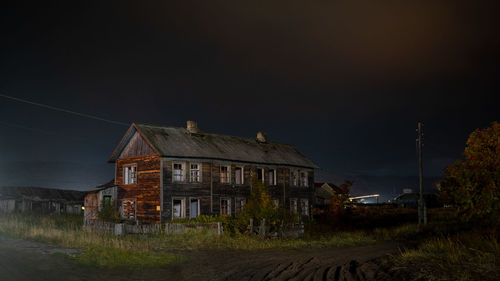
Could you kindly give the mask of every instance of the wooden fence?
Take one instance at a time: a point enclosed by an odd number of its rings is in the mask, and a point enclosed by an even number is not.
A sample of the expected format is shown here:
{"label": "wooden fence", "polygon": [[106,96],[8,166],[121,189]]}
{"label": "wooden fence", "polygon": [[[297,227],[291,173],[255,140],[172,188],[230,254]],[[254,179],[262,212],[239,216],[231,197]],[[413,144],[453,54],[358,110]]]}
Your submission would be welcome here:
{"label": "wooden fence", "polygon": [[213,233],[219,235],[223,233],[223,228],[221,222],[215,222],[211,223],[167,223],[165,226],[165,234],[182,234],[191,231],[208,231]]}
{"label": "wooden fence", "polygon": [[116,235],[135,234],[159,234],[163,233],[168,235],[175,234],[183,234],[192,231],[207,231],[219,235],[223,233],[222,222],[206,223],[167,223],[163,225],[158,224],[142,225],[134,225],[119,223],[114,223],[98,221],[93,221],[92,223],[88,223],[82,227],[84,230],[102,233],[112,233]]}

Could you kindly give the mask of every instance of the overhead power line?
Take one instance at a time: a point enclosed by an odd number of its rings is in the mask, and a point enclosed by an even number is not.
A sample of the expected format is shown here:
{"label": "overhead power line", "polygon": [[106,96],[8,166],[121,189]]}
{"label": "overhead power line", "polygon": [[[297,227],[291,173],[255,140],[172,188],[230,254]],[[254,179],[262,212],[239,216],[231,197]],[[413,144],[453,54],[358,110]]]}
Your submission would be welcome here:
{"label": "overhead power line", "polygon": [[[7,95],[3,94],[0,93],[0,97],[1,97],[19,102],[25,103],[57,111],[75,115],[87,118],[106,122],[118,125],[127,126],[129,126],[129,124],[122,122],[112,120],[103,118],[96,116],[82,113],[69,110],[44,104],[39,103]],[[2,90],[3,93],[7,93],[6,91]]]}

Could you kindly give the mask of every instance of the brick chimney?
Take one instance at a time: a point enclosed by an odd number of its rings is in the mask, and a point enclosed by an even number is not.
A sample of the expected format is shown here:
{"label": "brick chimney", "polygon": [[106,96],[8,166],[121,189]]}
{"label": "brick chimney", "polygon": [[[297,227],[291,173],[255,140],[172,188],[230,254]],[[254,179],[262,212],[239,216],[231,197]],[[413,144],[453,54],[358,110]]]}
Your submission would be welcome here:
{"label": "brick chimney", "polygon": [[257,137],[256,138],[258,142],[264,143],[268,140],[266,140],[266,136],[265,133],[259,131],[257,134]]}
{"label": "brick chimney", "polygon": [[199,130],[196,122],[194,121],[189,120],[188,119],[186,128],[189,133],[193,133],[195,134],[199,132]]}

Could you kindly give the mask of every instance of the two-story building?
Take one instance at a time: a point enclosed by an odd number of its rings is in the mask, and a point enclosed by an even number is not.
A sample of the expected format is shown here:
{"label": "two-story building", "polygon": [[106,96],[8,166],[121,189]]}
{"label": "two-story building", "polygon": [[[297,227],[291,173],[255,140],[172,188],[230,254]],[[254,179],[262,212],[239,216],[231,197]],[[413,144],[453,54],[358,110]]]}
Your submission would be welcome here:
{"label": "two-story building", "polygon": [[221,214],[234,215],[243,208],[252,188],[253,179],[262,182],[267,188],[276,205],[295,211],[305,218],[309,218],[314,196],[314,170],[317,166],[292,146],[268,141],[263,133],[258,133],[255,139],[201,132],[194,121],[188,121],[186,128],[165,127],[141,124],[132,124],[112,154],[109,162],[115,164],[115,182],[113,187],[115,191],[107,193],[107,200],[113,200],[124,219],[136,220],[140,224],[159,223],[177,218],[192,218],[202,215],[210,215]]}

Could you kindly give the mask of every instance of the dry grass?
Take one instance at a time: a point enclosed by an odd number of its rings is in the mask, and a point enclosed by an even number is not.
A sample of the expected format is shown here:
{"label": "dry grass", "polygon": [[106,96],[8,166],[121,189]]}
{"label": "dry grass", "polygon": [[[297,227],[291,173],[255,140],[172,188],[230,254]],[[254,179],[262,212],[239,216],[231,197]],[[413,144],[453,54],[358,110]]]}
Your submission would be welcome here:
{"label": "dry grass", "polygon": [[409,280],[498,280],[500,273],[500,246],[496,239],[492,239],[475,232],[470,232],[450,237],[435,238],[423,243],[418,249],[404,252],[399,256],[393,258],[392,263],[392,270],[397,271],[411,277]]}
{"label": "dry grass", "polygon": [[208,232],[191,232],[181,235],[137,235],[117,236],[108,234],[83,231],[81,227],[82,217],[76,216],[52,215],[48,216],[32,215],[0,215],[0,234],[23,239],[34,240],[53,244],[63,247],[85,249],[85,253],[78,257],[78,261],[103,266],[112,266],[123,265],[132,266],[157,265],[166,264],[182,260],[181,256],[170,254],[169,252],[181,250],[217,249],[238,250],[254,250],[276,248],[307,248],[316,247],[366,245],[376,243],[373,237],[362,232],[337,233],[322,237],[297,239],[262,239],[258,237],[225,234],[218,236]]}

